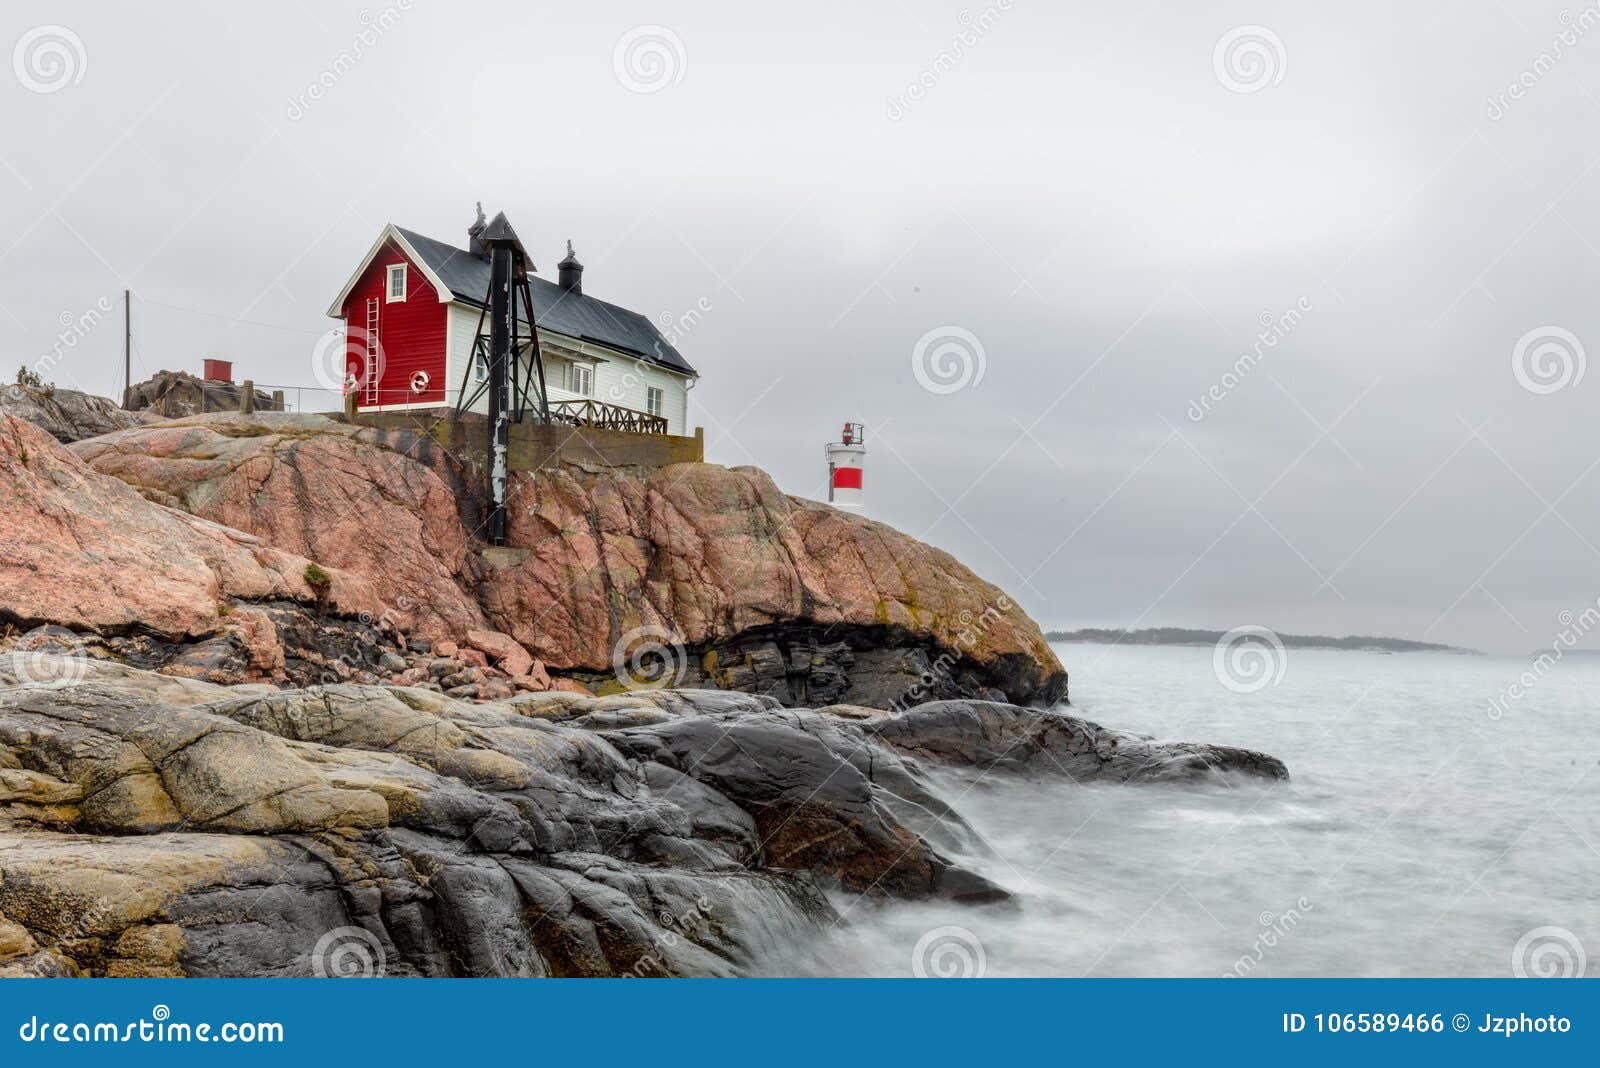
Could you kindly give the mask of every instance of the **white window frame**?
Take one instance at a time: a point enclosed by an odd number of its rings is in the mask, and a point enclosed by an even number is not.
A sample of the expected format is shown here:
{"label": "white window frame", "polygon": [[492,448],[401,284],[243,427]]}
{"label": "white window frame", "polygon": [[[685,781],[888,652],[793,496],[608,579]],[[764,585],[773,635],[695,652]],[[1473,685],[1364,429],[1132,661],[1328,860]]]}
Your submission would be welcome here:
{"label": "white window frame", "polygon": [[664,415],[665,390],[661,387],[647,386],[646,391],[646,407],[648,413],[659,417]]}
{"label": "white window frame", "polygon": [[480,383],[485,382],[488,377],[488,357],[481,347],[474,345],[472,356],[473,377],[475,382]]}
{"label": "white window frame", "polygon": [[[388,265],[386,269],[385,295],[386,303],[404,302],[407,298],[408,286],[408,277],[407,264],[402,262]],[[398,276],[399,282],[399,294],[395,295],[395,281]]]}
{"label": "white window frame", "polygon": [[[593,397],[593,366],[571,363],[569,367],[568,380],[568,391],[579,396],[588,397]],[[581,389],[579,383],[581,377],[582,383]]]}

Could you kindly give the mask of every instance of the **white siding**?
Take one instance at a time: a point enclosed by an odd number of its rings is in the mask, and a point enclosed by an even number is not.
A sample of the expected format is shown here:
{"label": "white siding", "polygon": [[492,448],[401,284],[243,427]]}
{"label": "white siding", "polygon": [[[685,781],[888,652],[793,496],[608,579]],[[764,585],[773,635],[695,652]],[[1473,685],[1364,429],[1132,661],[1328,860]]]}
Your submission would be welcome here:
{"label": "white siding", "polygon": [[[592,399],[642,412],[648,412],[647,389],[653,387],[663,390],[663,415],[668,419],[668,433],[681,436],[690,433],[687,415],[687,379],[618,352],[540,329],[550,401],[583,399],[565,388],[566,356],[574,356],[581,362],[595,364]],[[446,402],[454,404],[472,348],[480,311],[455,302],[450,305]],[[480,398],[471,409],[481,413],[487,412],[486,398]],[[469,383],[468,396],[477,386]]]}
{"label": "white siding", "polygon": [[[479,311],[454,302],[449,305],[447,355],[447,380],[446,403],[452,406],[456,404],[461,387],[463,374],[470,359],[480,315]],[[469,409],[482,414],[487,414],[487,396],[479,398]],[[467,396],[471,396],[476,387],[476,382],[468,381]]]}
{"label": "white siding", "polygon": [[[585,395],[578,393],[567,388],[570,362],[555,352],[553,346],[542,346],[548,387],[551,401],[576,400],[584,399]],[[593,367],[593,362],[581,359],[580,365]],[[593,388],[588,396],[593,397]]]}
{"label": "white siding", "polygon": [[597,365],[594,391],[596,400],[625,407],[642,413],[648,411],[647,388],[654,387],[663,390],[663,415],[668,419],[668,434],[686,435],[687,415],[686,411],[687,395],[684,379],[647,363],[630,361],[620,358],[603,360]]}

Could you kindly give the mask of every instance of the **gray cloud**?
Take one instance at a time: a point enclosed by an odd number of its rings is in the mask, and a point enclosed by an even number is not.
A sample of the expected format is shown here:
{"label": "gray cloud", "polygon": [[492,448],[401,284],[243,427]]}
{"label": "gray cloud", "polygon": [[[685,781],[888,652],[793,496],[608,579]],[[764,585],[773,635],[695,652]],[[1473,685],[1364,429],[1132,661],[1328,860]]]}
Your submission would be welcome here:
{"label": "gray cloud", "polygon": [[[96,11],[10,4],[0,25],[9,46],[37,27],[64,22],[82,46],[67,84],[38,93],[39,71],[0,80],[0,342],[17,363],[57,347],[62,322],[134,289],[139,374],[225,355],[260,382],[311,385],[310,355],[328,302],[384,222],[456,238],[478,199],[511,215],[547,271],[570,236],[587,262],[586,289],[654,316],[711,307],[681,346],[706,376],[692,398],[716,461],[766,466],[791,493],[821,491],[821,445],[845,418],[868,423],[868,512],[957,553],[1049,625],[1259,623],[1296,631],[1377,631],[1516,650],[1547,643],[1558,613],[1593,601],[1600,550],[1598,376],[1541,395],[1518,384],[1511,357],[1527,332],[1557,325],[1600,353],[1600,30],[1573,4],[1454,4],[1448,16],[1387,5],[1048,5],[985,8],[922,2],[810,5],[802,17],[744,4],[411,4],[406,10],[335,3],[224,12],[198,3]],[[982,381],[946,395],[927,392],[912,371],[917,339],[946,325],[970,331],[983,345]],[[1230,92],[1212,66],[1219,38],[1257,22],[1282,42],[1281,79],[1254,92]],[[120,325],[115,315],[64,350],[52,378],[105,394],[120,388]],[[1301,303],[1308,310],[1195,420],[1190,411],[1251,350],[1262,323]],[[618,75],[617,42],[640,25],[671,30],[653,66]]]}

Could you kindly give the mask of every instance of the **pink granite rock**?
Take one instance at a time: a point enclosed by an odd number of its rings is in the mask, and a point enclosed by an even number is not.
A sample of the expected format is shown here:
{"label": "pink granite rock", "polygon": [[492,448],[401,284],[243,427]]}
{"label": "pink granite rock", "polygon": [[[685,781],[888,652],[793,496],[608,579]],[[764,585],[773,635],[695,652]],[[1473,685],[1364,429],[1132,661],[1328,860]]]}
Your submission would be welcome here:
{"label": "pink granite rock", "polygon": [[679,683],[769,692],[786,701],[884,703],[928,676],[918,698],[1004,695],[1017,702],[1049,703],[1065,695],[1066,676],[1036,624],[1003,593],[948,555],[873,520],[784,494],[761,470],[689,463],[659,469],[514,472],[507,550],[488,562],[480,553],[480,481],[421,435],[356,428],[317,417],[272,414],[191,417],[105,435],[72,446],[98,470],[124,479],[151,497],[250,532],[278,548],[315,557],[368,579],[403,630],[438,641],[436,656],[463,655],[451,641],[471,631],[497,632],[558,672],[610,673],[642,651],[676,669]]}
{"label": "pink granite rock", "polygon": [[509,636],[495,631],[479,630],[468,630],[464,636],[471,649],[486,655],[510,676],[520,676],[530,674],[530,670],[535,661],[522,646]]}
{"label": "pink granite rock", "polygon": [[[233,610],[231,601],[318,603],[318,594],[305,580],[310,560],[251,535],[146,499],[120,479],[96,471],[32,423],[0,415],[0,526],[7,534],[0,542],[0,605],[8,615],[27,623],[55,623],[75,630],[113,633],[137,629],[172,638],[202,638],[230,630],[239,632],[254,661],[269,669],[277,657],[269,625],[258,612]],[[335,568],[325,569],[330,581],[323,599],[332,611],[379,616],[385,608],[367,581]]]}

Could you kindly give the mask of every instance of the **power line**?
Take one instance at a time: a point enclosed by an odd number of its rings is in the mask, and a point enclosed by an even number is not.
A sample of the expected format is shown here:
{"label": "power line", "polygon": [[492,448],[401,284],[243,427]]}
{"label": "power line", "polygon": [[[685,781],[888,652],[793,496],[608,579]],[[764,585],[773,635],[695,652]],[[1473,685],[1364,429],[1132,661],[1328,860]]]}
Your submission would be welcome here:
{"label": "power line", "polygon": [[236,324],[246,324],[265,328],[314,336],[320,336],[327,331],[318,331],[249,319],[235,317],[155,300],[139,296],[141,303],[214,319],[224,320]]}

